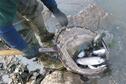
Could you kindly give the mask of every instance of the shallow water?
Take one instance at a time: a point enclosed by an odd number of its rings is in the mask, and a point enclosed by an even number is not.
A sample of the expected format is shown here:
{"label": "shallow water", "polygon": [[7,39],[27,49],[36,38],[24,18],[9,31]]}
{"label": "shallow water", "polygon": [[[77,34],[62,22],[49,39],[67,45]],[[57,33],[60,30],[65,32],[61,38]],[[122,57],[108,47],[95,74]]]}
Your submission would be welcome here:
{"label": "shallow water", "polygon": [[103,26],[106,31],[110,31],[108,32],[113,35],[113,43],[112,41],[113,47],[111,47],[110,52],[110,60],[112,71],[111,75],[109,76],[107,76],[102,79],[98,81],[98,84],[126,84],[126,56],[125,58],[126,54],[125,50],[126,48],[126,41],[125,43],[126,39],[126,16],[125,18],[126,10],[125,12],[126,4],[125,6],[126,0],[120,0],[122,1],[118,0],[97,0],[97,3],[107,11],[112,14],[104,24]]}
{"label": "shallow water", "polygon": [[126,38],[125,40],[126,36],[126,32],[125,29],[126,31],[125,27],[126,27],[124,23],[125,22],[119,21],[111,16],[112,17],[109,17],[106,23],[102,26],[105,31],[109,33],[107,34],[110,34],[112,38],[110,45],[110,56],[109,58],[111,66],[110,64],[110,66],[112,71],[110,75],[105,77],[102,79],[98,80],[98,84],[126,84],[126,64],[125,60],[126,56],[125,58],[126,52],[125,53],[126,46],[126,42],[125,44]]}

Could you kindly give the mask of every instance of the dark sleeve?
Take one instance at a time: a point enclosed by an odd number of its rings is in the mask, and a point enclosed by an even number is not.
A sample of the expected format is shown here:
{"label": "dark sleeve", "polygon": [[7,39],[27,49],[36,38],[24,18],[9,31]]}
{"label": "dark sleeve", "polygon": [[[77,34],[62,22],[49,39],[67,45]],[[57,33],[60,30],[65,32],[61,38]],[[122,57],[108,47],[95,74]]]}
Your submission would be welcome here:
{"label": "dark sleeve", "polygon": [[57,4],[55,0],[41,0],[46,7],[50,10],[53,8],[57,8]]}

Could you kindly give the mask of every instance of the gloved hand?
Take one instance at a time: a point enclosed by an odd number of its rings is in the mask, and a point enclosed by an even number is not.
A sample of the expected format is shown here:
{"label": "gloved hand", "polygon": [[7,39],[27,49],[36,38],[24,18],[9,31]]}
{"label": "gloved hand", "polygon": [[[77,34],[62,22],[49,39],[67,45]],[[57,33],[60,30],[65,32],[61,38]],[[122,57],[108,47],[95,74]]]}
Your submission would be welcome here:
{"label": "gloved hand", "polygon": [[39,46],[37,45],[32,45],[34,46],[29,46],[21,51],[24,53],[24,57],[29,58],[27,59],[32,59],[32,58],[40,56],[39,50]]}
{"label": "gloved hand", "polygon": [[65,14],[58,9],[57,6],[56,1],[54,0],[41,0],[46,7],[52,12],[57,19],[61,25],[62,26],[67,26],[68,22],[68,20]]}
{"label": "gloved hand", "polygon": [[61,25],[62,26],[67,26],[68,24],[68,20],[65,14],[58,9],[59,8],[55,8],[53,9],[52,7],[52,12]]}

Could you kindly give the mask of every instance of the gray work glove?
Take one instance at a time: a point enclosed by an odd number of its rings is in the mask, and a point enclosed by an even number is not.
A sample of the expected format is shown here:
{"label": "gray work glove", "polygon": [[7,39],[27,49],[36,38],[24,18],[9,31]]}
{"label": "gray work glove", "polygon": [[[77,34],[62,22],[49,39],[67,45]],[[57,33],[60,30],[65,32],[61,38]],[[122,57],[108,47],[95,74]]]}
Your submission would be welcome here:
{"label": "gray work glove", "polygon": [[59,8],[55,8],[51,10],[54,15],[61,25],[62,26],[67,26],[68,24],[68,20],[65,14],[58,9]]}
{"label": "gray work glove", "polygon": [[39,56],[40,55],[39,50],[39,46],[34,45],[32,46],[28,46],[27,48],[23,49],[22,53],[23,52],[24,53],[24,57],[29,58],[27,59],[31,59]]}

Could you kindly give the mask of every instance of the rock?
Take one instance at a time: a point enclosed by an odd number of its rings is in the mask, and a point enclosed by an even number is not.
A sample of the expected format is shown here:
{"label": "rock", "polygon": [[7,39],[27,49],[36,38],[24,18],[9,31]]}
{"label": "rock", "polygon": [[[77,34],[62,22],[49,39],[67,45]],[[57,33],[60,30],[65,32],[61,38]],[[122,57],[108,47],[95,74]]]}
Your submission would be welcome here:
{"label": "rock", "polygon": [[45,77],[41,83],[42,84],[84,84],[84,80],[83,82],[80,78],[80,75],[76,74],[66,71],[55,71]]}
{"label": "rock", "polygon": [[0,63],[0,70],[4,68],[3,63]]}
{"label": "rock", "polygon": [[44,65],[44,68],[55,69],[59,69],[59,70],[65,67],[63,65],[61,62],[58,58],[57,56],[53,56],[52,54],[50,55],[42,54],[44,55],[39,58],[40,63]]}
{"label": "rock", "polygon": [[89,4],[87,8],[81,11],[80,12],[78,15],[73,16],[69,16],[68,18],[69,22],[68,27],[74,27],[72,26],[76,27],[74,26],[79,27],[86,28],[90,30],[95,31],[98,29],[102,19],[105,17],[106,13],[103,9],[98,6],[94,4]]}
{"label": "rock", "polygon": [[2,78],[4,83],[9,83],[11,80],[12,82],[11,77],[10,79],[8,75],[3,75]]}

